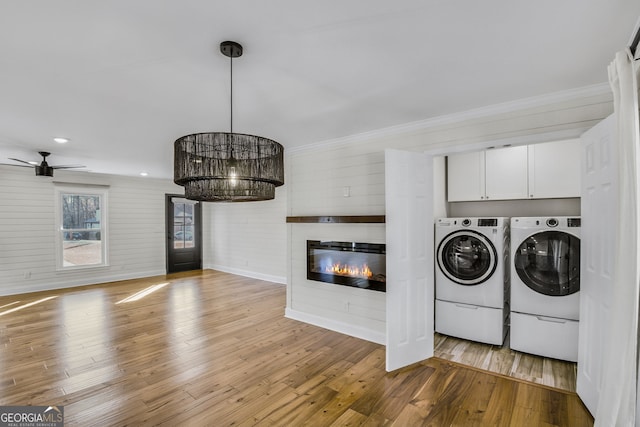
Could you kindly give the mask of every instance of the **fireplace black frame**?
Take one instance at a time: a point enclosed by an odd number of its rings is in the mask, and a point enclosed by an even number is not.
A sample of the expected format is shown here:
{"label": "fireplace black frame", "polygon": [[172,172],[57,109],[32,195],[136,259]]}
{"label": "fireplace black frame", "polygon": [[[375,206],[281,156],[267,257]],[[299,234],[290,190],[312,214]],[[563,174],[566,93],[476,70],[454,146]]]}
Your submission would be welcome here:
{"label": "fireplace black frame", "polygon": [[[307,240],[307,279],[316,281],[366,289],[383,292],[386,292],[386,281],[376,280],[372,278],[359,278],[319,272],[313,270],[312,262],[314,250],[318,249],[342,252],[355,252],[373,254],[386,256],[386,244],[348,242]],[[385,270],[382,275],[386,280],[386,263]]]}

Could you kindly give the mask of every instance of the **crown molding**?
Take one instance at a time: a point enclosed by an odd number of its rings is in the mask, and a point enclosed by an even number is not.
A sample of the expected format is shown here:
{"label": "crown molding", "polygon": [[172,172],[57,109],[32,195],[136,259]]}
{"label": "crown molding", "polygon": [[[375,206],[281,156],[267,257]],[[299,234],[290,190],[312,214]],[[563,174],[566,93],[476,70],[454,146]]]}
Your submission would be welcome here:
{"label": "crown molding", "polygon": [[521,110],[526,110],[578,99],[604,95],[612,92],[608,83],[602,83],[593,85],[517,100],[435,117],[427,119],[389,127],[334,139],[326,140],[291,148],[286,150],[287,155],[323,149],[332,146],[345,145],[380,138],[422,131],[438,126],[449,125],[466,121],[494,116]]}

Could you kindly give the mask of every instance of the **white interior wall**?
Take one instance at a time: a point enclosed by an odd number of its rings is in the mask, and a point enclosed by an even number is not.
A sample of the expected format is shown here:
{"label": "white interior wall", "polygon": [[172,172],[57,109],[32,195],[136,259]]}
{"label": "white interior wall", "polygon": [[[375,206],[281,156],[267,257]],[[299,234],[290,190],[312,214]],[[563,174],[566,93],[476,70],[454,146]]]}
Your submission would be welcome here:
{"label": "white interior wall", "polygon": [[286,283],[286,239],[287,235],[286,228],[287,185],[276,188],[275,200],[257,202],[239,203],[203,203],[203,267],[279,283]]}
{"label": "white interior wall", "polygon": [[580,198],[563,198],[561,199],[546,199],[532,200],[528,199],[520,200],[488,201],[480,201],[460,202],[448,203],[449,217],[471,217],[494,216],[514,217],[531,216],[580,216]]}
{"label": "white interior wall", "polygon": [[433,159],[433,193],[434,197],[433,204],[434,210],[433,214],[434,218],[445,217],[449,216],[448,213],[447,194],[446,187],[446,158],[443,156],[435,156]]}
{"label": "white interior wall", "polygon": [[[92,174],[86,172],[56,170],[54,178],[35,176],[33,169],[9,166],[0,166],[0,272],[0,295],[6,295],[158,275],[166,273],[165,244],[165,193],[182,193],[182,188],[167,180]],[[108,185],[109,266],[105,267],[67,271],[56,271],[55,240],[54,182]]]}
{"label": "white interior wall", "polygon": [[289,211],[292,216],[384,214],[385,207],[384,190],[384,152],[380,150],[369,150],[359,145],[355,146],[348,145],[344,146],[330,146],[323,149],[291,154],[287,159],[289,171]]}

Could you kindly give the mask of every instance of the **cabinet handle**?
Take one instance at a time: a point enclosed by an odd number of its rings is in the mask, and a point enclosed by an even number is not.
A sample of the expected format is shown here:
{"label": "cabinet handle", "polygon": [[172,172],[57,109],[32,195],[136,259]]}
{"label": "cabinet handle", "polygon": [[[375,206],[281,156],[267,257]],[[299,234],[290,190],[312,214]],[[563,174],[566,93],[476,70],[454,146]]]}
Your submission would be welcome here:
{"label": "cabinet handle", "polygon": [[535,196],[532,194],[530,194],[530,198],[533,198]]}

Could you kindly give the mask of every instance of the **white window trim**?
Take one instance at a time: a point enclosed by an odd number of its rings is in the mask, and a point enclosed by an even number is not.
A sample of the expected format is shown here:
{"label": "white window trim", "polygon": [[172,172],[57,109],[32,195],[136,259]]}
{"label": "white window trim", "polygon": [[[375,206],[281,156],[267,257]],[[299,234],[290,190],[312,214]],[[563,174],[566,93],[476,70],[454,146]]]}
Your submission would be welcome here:
{"label": "white window trim", "polygon": [[[100,186],[80,185],[76,186],[72,185],[55,185],[55,222],[56,264],[56,271],[72,271],[92,269],[100,269],[109,266],[108,223],[108,188],[104,186]],[[62,194],[87,195],[98,195],[102,198],[100,207],[101,213],[100,225],[102,262],[99,264],[68,266],[64,266],[63,249],[63,240],[62,236],[63,232],[62,215]]]}

